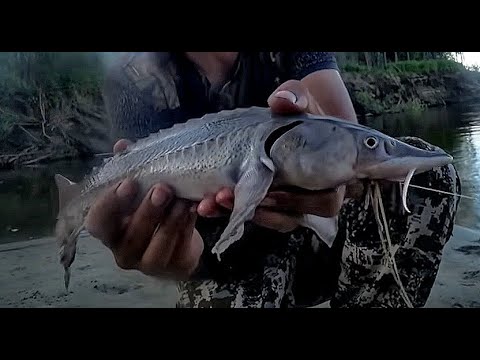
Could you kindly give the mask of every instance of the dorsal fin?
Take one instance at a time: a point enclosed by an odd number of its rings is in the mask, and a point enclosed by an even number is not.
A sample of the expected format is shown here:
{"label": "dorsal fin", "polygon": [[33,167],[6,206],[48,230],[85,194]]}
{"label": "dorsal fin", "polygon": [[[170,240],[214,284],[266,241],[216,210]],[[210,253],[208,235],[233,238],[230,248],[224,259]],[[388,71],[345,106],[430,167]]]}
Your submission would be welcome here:
{"label": "dorsal fin", "polygon": [[127,149],[128,152],[138,150],[146,147],[158,139],[165,139],[169,137],[177,135],[180,132],[190,128],[192,126],[200,126],[215,120],[221,121],[232,120],[236,118],[240,118],[250,112],[257,112],[259,116],[269,114],[269,109],[267,108],[253,106],[248,108],[238,108],[231,110],[223,110],[217,113],[209,113],[199,118],[193,118],[181,123],[175,123],[171,128],[162,129],[155,133],[153,133],[146,137],[141,139],[130,145]]}
{"label": "dorsal fin", "polygon": [[55,174],[55,182],[57,186],[58,190],[59,198],[59,212],[74,198],[80,193],[81,189],[80,185],[59,174]]}

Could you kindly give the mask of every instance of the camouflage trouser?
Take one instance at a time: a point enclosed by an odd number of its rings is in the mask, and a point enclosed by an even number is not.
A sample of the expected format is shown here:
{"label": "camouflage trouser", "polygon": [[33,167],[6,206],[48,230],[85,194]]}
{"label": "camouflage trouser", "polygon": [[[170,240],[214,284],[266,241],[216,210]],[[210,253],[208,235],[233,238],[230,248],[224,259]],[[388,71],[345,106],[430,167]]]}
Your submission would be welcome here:
{"label": "camouflage trouser", "polygon": [[[394,257],[402,285],[408,297],[402,297],[401,288],[391,270],[392,266],[388,261],[371,202],[367,201],[368,185],[362,196],[346,200],[340,214],[338,236],[331,250],[323,246],[316,255],[306,255],[305,248],[311,249],[311,232],[305,229],[297,231],[290,236],[286,250],[267,256],[262,271],[234,280],[200,280],[180,283],[177,307],[284,307],[311,306],[330,299],[330,307],[406,307],[408,299],[414,307],[421,307],[426,303],[438,271],[444,246],[451,236],[458,204],[458,197],[409,187],[407,202],[410,214],[403,210],[399,184],[381,184],[381,191]],[[453,164],[412,177],[411,184],[460,194],[460,181]],[[400,138],[406,142],[421,148],[431,148],[430,144],[415,138]]]}

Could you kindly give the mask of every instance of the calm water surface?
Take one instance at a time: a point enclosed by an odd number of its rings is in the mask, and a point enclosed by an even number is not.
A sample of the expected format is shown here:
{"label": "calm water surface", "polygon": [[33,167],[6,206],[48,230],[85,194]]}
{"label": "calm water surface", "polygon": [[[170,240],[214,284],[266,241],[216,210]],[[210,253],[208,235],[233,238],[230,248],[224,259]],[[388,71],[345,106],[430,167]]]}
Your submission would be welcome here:
{"label": "calm water surface", "polygon": [[478,198],[478,200],[461,198],[456,223],[480,231],[480,196],[477,195],[480,189],[480,103],[476,103],[464,104],[441,108],[430,109],[416,116],[408,116],[399,114],[384,116],[368,120],[366,124],[393,136],[399,136],[406,135],[419,137],[446,150],[454,157],[454,163],[461,178],[462,194]]}
{"label": "calm water surface", "polygon": [[[57,209],[57,194],[53,179],[54,173],[60,173],[75,181],[79,180],[93,166],[92,162],[87,163],[77,161],[59,163],[45,167],[0,172],[0,243],[11,242],[52,235]],[[480,103],[453,106],[446,108],[430,109],[416,116],[398,115],[388,115],[367,120],[367,124],[390,135],[397,136],[408,135],[420,137],[443,148],[454,156],[454,162],[461,176],[463,194],[476,197],[480,187]],[[457,220],[457,224],[480,230],[480,200],[461,199]]]}

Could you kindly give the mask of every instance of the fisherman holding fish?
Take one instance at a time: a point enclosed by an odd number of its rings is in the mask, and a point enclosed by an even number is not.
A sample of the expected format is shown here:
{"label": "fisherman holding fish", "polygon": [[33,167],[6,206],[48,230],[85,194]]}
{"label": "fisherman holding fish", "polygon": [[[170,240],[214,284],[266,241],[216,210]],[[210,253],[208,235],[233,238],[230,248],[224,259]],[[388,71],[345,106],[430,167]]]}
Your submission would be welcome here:
{"label": "fisherman holding fish", "polygon": [[[243,239],[227,250],[221,262],[210,251],[227,224],[234,202],[233,189],[226,188],[195,203],[176,198],[174,190],[166,184],[155,184],[138,207],[130,206],[139,188],[135,181],[125,180],[101,193],[86,217],[86,229],[112,251],[118,265],[124,269],[137,269],[146,275],[177,280],[180,289],[177,307],[298,307],[311,306],[330,300],[330,307],[422,307],[426,303],[438,271],[444,246],[451,236],[458,204],[457,197],[411,188],[407,200],[410,213],[402,206],[401,183],[381,180],[376,188],[366,182],[318,192],[306,192],[272,188],[256,211],[253,221],[246,225]],[[332,116],[358,123],[350,97],[341,77],[334,54],[324,52],[258,53],[214,52],[181,53],[130,53],[111,68],[106,80],[104,94],[115,152],[122,152],[129,143],[187,120],[223,110],[256,106],[269,107],[274,114],[285,115],[307,113]],[[454,166],[450,164],[416,175],[410,180],[417,185],[460,194],[460,182]],[[314,232],[299,223],[302,213],[331,218],[338,215],[338,232],[331,248],[318,240]],[[408,137],[400,140],[422,149],[435,149],[420,139]]]}

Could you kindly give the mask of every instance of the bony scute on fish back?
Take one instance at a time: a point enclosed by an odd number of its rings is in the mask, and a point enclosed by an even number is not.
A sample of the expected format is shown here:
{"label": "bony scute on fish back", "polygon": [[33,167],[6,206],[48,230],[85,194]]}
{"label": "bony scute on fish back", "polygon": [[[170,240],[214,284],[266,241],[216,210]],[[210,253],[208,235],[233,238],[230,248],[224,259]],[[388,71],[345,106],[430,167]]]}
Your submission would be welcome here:
{"label": "bony scute on fish back", "polygon": [[[273,115],[268,108],[253,107],[245,109],[226,110],[215,114],[209,114],[151,135],[129,147],[127,151],[110,159],[79,186],[60,176],[56,177],[63,206],[58,218],[57,233],[62,250],[62,262],[67,273],[75,257],[76,240],[83,225],[85,211],[95,198],[92,193],[101,192],[115,181],[119,181],[127,176],[134,176],[141,186],[140,200],[156,182],[164,182],[171,186],[177,195],[188,200],[198,201],[207,193],[215,192],[226,186],[234,188],[234,205],[228,224],[211,251],[221,260],[220,255],[243,236],[245,223],[253,219],[256,209],[272,186],[289,186],[309,190],[322,190],[331,189],[356,179],[404,179],[413,167],[419,172],[449,163],[452,159],[442,151],[433,152],[417,149],[370,128],[347,121],[330,117],[306,114],[283,116]],[[307,214],[299,225],[311,228],[329,247],[334,242],[337,230],[337,217],[325,218]]]}

